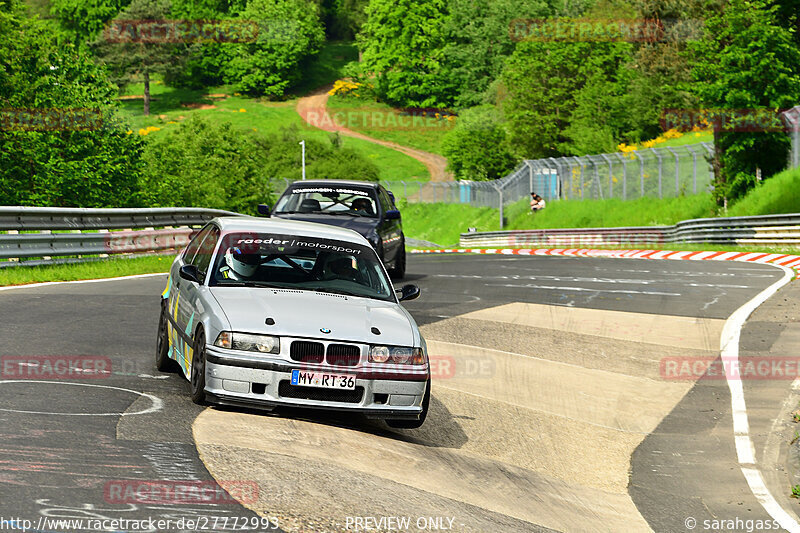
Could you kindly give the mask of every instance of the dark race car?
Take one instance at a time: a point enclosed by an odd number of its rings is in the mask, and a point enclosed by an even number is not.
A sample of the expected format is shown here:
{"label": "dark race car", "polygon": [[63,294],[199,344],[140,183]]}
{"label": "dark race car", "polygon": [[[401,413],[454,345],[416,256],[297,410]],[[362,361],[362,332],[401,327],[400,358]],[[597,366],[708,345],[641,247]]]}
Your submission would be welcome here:
{"label": "dark race car", "polygon": [[306,180],[292,183],[284,192],[270,212],[269,206],[259,205],[259,213],[274,217],[313,222],[343,227],[356,231],[369,241],[393,277],[400,279],[405,275],[406,260],[404,235],[402,231],[401,214],[395,205],[393,195],[379,184],[370,182],[337,180]]}

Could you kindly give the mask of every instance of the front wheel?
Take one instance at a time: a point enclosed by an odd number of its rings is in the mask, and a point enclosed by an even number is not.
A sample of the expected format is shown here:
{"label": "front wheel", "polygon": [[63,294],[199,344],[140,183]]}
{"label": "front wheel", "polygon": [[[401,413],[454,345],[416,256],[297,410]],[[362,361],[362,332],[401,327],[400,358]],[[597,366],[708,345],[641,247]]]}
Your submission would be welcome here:
{"label": "front wheel", "polygon": [[168,312],[166,300],[162,300],[159,322],[155,361],[157,370],[164,372],[170,372],[175,370],[175,364],[173,360],[169,358],[169,344],[167,326],[168,316]]}
{"label": "front wheel", "polygon": [[191,398],[194,403],[200,405],[205,405],[206,401],[205,386],[205,356],[206,349],[205,336],[202,330],[197,333],[194,345],[194,351],[191,366]]}
{"label": "front wheel", "polygon": [[386,422],[390,427],[398,429],[415,429],[422,426],[426,419],[429,407],[431,392],[431,381],[428,379],[425,392],[422,403],[422,411],[418,420],[396,419],[387,419]]}
{"label": "front wheel", "polygon": [[396,255],[394,266],[390,273],[392,277],[399,280],[404,278],[406,270],[406,258],[405,245],[404,241],[402,241],[399,250]]}

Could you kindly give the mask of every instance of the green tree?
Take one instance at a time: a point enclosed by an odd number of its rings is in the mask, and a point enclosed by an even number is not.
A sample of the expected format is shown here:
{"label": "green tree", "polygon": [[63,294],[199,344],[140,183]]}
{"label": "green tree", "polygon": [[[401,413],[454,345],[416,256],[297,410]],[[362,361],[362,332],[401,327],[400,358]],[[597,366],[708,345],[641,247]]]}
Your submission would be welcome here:
{"label": "green tree", "polygon": [[[638,140],[639,133],[636,128],[639,117],[631,112],[630,106],[631,102],[630,87],[632,80],[636,77],[636,73],[631,67],[633,46],[626,42],[611,42],[594,48],[581,67],[580,76],[586,80],[575,94],[575,106],[563,135],[566,139],[560,150],[566,154],[577,155],[604,153],[615,151],[620,139],[631,140]],[[658,124],[656,115],[653,123]]]}
{"label": "green tree", "polygon": [[452,93],[452,82],[441,76],[441,63],[445,40],[443,27],[447,14],[444,0],[432,0],[424,2],[413,0],[371,0],[366,11],[367,19],[358,38],[359,47],[362,53],[361,69],[366,77],[374,77],[377,95],[386,102],[404,107],[445,107],[449,102],[448,95]]}
{"label": "green tree", "polygon": [[326,31],[326,35],[331,39],[337,39],[351,41],[355,39],[367,19],[366,10],[369,0],[321,0],[320,7]]}
{"label": "green tree", "polygon": [[[220,42],[201,42],[193,43],[180,71],[170,70],[164,80],[171,86],[201,88],[220,85],[225,82],[225,69],[234,54],[235,44],[224,41]],[[195,22],[204,20],[211,21],[221,21],[224,29],[224,21],[233,20],[232,27],[239,30],[241,35],[250,36],[251,26],[245,21],[236,20],[236,14],[243,10],[246,4],[245,0],[172,0],[172,15],[175,19]]]}
{"label": "green tree", "polygon": [[494,106],[484,105],[465,110],[459,116],[455,128],[446,135],[442,142],[443,155],[448,158],[448,170],[452,171],[457,179],[482,180],[497,179],[509,173],[514,168],[516,160],[508,150],[505,128]]}
{"label": "green tree", "polygon": [[579,42],[575,43],[525,41],[519,43],[507,61],[502,76],[502,86],[499,92],[499,99],[508,122],[509,137],[514,153],[521,157],[532,158],[559,156],[563,154],[563,146],[568,140],[564,133],[569,126],[576,106],[575,96],[585,83],[586,75],[583,67],[587,58],[593,54],[598,43]]}
{"label": "green tree", "polygon": [[130,0],[51,0],[51,13],[56,16],[62,29],[69,35],[74,43],[81,44],[94,39],[101,32],[108,22],[130,3]]}
{"label": "green tree", "polygon": [[[794,40],[794,33],[778,23],[778,6],[765,0],[730,0],[723,10],[708,17],[703,39],[691,45],[687,55],[693,68],[694,90],[705,107],[730,110],[776,110],[793,106],[800,102],[800,52]],[[732,200],[741,196],[756,183],[756,170],[760,169],[765,178],[785,169],[789,140],[783,132],[730,132],[717,129],[715,133],[715,155],[712,163],[715,172],[714,195],[719,205],[723,205],[726,198]]]}
{"label": "green tree", "polygon": [[92,44],[92,48],[101,62],[108,66],[114,76],[114,80],[121,86],[140,80],[144,81],[144,115],[150,115],[150,78],[152,74],[167,74],[180,70],[189,52],[188,44],[169,42],[166,38],[160,43],[150,36],[142,36],[140,24],[146,24],[152,21],[169,20],[171,5],[170,0],[133,0],[130,5],[113,19],[112,30],[104,32]]}
{"label": "green tree", "polygon": [[[0,110],[0,204],[81,207],[134,206],[141,166],[142,143],[137,137],[126,133],[126,128],[115,115],[116,88],[92,59],[72,45],[59,45],[48,28],[38,21],[25,19],[12,8],[4,10],[10,4],[0,4]],[[48,116],[74,119],[47,125],[38,120]]]}
{"label": "green tree", "polygon": [[226,68],[226,80],[235,85],[238,90],[254,95],[264,95],[272,97],[282,97],[287,89],[300,80],[304,63],[318,53],[324,38],[324,31],[319,16],[317,5],[306,0],[249,0],[246,7],[239,14],[240,19],[258,22],[259,29],[258,36],[254,42],[231,45],[231,58]]}
{"label": "green tree", "polygon": [[556,14],[555,9],[544,0],[453,0],[448,4],[449,14],[443,25],[444,45],[442,53],[442,66],[440,76],[450,82],[452,92],[443,98],[447,104],[460,108],[475,106],[484,102],[484,94],[491,82],[500,75],[506,58],[513,52],[518,38],[514,31],[515,26],[520,24],[524,27],[528,19],[537,19]]}

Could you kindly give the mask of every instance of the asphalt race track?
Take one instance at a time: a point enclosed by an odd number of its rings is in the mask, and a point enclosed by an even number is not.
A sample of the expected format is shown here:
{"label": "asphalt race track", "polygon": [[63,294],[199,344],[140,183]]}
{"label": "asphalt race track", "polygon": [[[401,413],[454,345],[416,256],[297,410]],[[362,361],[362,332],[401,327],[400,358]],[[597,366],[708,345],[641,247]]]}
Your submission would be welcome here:
{"label": "asphalt race track", "polygon": [[[26,520],[40,531],[97,531],[96,527],[56,527],[42,518],[170,520],[168,531],[276,531],[274,524],[287,531],[688,531],[685,519],[771,519],[752,494],[736,462],[729,393],[724,380],[673,379],[664,375],[664,358],[717,358],[723,322],[738,308],[784,275],[776,267],[747,263],[601,259],[597,258],[433,255],[409,257],[407,282],[420,285],[423,296],[406,304],[425,334],[435,369],[429,420],[418,430],[392,430],[379,421],[294,410],[267,414],[241,409],[200,408],[190,402],[187,381],[175,374],[158,374],[153,363],[159,300],[167,275],[94,283],[60,284],[0,291],[0,369],[0,520]],[[795,283],[777,293],[743,330],[742,348],[754,355],[789,349],[792,329],[780,313],[796,299]],[[124,489],[140,481],[191,481],[201,486],[239,482],[247,489],[242,504],[220,492],[211,501],[130,503]],[[770,451],[770,433],[790,391],[790,381],[745,385],[758,450]],[[50,356],[49,362],[81,355],[112,369],[110,376],[61,379],[38,375],[22,356]],[[142,531],[108,522],[105,531]],[[388,521],[388,517],[407,518],[410,525]]]}

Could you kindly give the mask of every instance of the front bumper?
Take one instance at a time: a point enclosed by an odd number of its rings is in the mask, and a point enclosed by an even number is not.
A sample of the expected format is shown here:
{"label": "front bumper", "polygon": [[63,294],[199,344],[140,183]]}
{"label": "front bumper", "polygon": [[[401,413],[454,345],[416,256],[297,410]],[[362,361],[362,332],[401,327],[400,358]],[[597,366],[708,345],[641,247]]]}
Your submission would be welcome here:
{"label": "front bumper", "polygon": [[[418,419],[422,411],[422,403],[429,375],[428,369],[409,374],[392,375],[384,372],[369,371],[361,368],[314,365],[264,357],[238,357],[209,345],[206,352],[206,392],[211,402],[229,405],[253,407],[271,410],[279,406],[303,407],[360,413],[370,418]],[[290,386],[292,369],[356,375],[356,390],[351,393],[334,389]]]}

